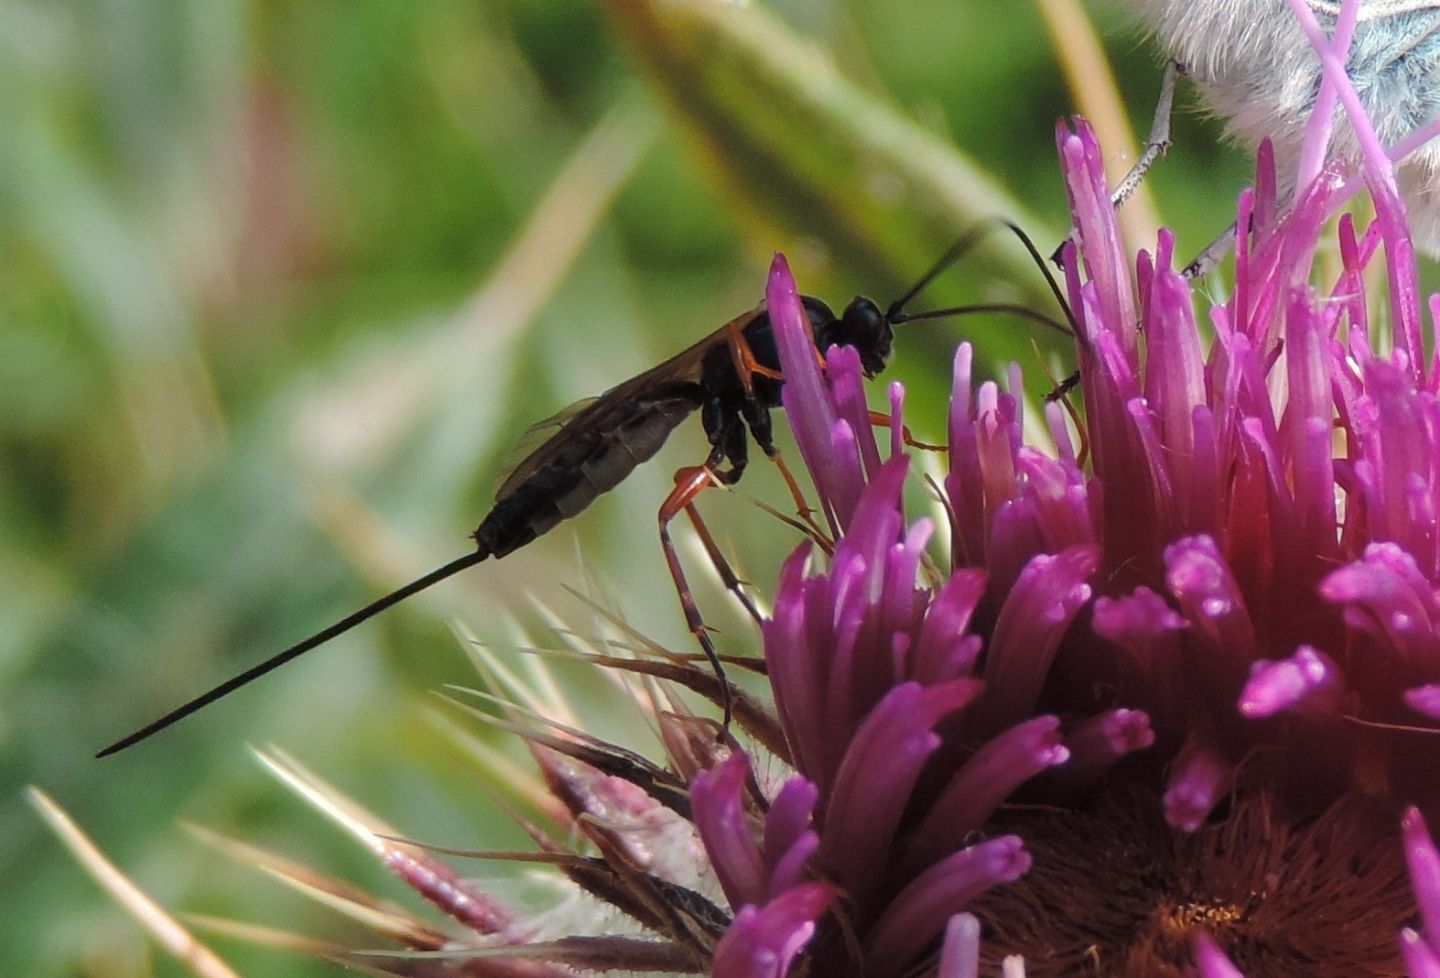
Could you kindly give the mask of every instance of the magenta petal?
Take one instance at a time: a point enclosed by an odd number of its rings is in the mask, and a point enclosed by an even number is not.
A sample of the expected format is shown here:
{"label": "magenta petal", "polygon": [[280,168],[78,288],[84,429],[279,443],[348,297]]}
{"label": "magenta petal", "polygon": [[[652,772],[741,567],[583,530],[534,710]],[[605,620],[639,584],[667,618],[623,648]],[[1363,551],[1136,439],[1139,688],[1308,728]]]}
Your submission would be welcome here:
{"label": "magenta petal", "polygon": [[802,457],[813,478],[833,527],[837,530],[861,488],[860,462],[854,432],[848,425],[842,426],[840,444],[835,443],[836,427],[841,425],[830,396],[830,388],[816,360],[816,348],[811,326],[784,256],[777,253],[772,264],[766,290],[766,302],[785,383],[780,396]]}
{"label": "magenta petal", "polygon": [[1093,545],[1098,542],[1091,507],[1090,486],[1073,459],[1051,459],[1031,447],[1022,447],[1017,454],[1017,468],[1023,480],[1021,496],[1030,521],[1043,540],[1045,551],[1057,552],[1081,544]]}
{"label": "magenta petal", "polygon": [[977,829],[1018,786],[1042,771],[1068,761],[1069,753],[1062,743],[1059,718],[1041,715],[1000,734],[981,747],[955,774],[914,833],[907,864],[924,865],[959,845],[968,833]]}
{"label": "magenta petal", "polygon": [[1127,359],[1134,356],[1137,322],[1127,261],[1116,224],[1103,167],[1103,156],[1089,124],[1082,119],[1077,121],[1072,135],[1061,126],[1058,133],[1062,164],[1081,258],[1096,287],[1099,315],[1092,318],[1120,335]]}
{"label": "magenta petal", "polygon": [[833,899],[833,891],[824,884],[813,883],[795,888],[762,907],[746,906],[741,909],[715,948],[710,969],[711,978],[784,978],[795,958],[811,940],[815,932],[815,922],[828,908]]}
{"label": "magenta petal", "polygon": [[1182,638],[1181,633],[1190,626],[1185,618],[1172,609],[1163,597],[1151,589],[1143,586],[1129,594],[1116,597],[1101,597],[1096,600],[1090,624],[1097,635],[1114,643],[1126,652],[1131,662],[1141,675],[1147,688],[1147,703],[1160,715],[1169,715],[1184,708],[1186,692]]}
{"label": "magenta petal", "polygon": [[976,428],[984,491],[987,501],[993,506],[1016,495],[1017,488],[1015,462],[1021,438],[1016,417],[1016,406],[1013,398],[1002,394],[995,381],[987,381],[980,386],[977,397]]}
{"label": "magenta petal", "polygon": [[[865,480],[860,447],[862,436],[857,432],[865,432],[863,439],[870,439],[869,428],[857,429],[841,417],[831,427],[826,447],[824,467],[818,471],[817,489],[826,508],[833,511],[836,524],[843,530],[849,530],[853,512],[865,486]],[[788,391],[788,387],[782,391],[782,400]]]}
{"label": "magenta petal", "polygon": [[972,914],[962,913],[953,916],[947,924],[942,944],[939,966],[934,978],[978,978],[981,928],[978,920]]}
{"label": "magenta petal", "polygon": [[890,451],[892,457],[902,455],[905,451],[904,432],[905,428],[903,408],[904,409],[905,388],[899,381],[890,383],[887,389],[891,406],[890,425],[891,436]]}
{"label": "magenta petal", "polygon": [[[1163,443],[1182,461],[1190,456],[1192,445],[1191,413],[1196,405],[1205,403],[1203,355],[1188,284],[1171,267],[1169,256],[1173,248],[1173,236],[1162,229],[1157,256],[1158,265],[1147,289],[1148,299],[1141,311],[1148,349],[1145,397],[1155,410]],[[1178,484],[1183,491],[1185,482]]]}
{"label": "magenta petal", "polygon": [[1412,688],[1405,691],[1404,698],[1407,705],[1412,709],[1432,719],[1440,720],[1440,684],[1428,684],[1423,686]]}
{"label": "magenta petal", "polygon": [[1227,795],[1233,783],[1234,767],[1212,748],[1193,740],[1184,748],[1174,764],[1163,800],[1166,822],[1185,832],[1193,832],[1199,829],[1209,814]]}
{"label": "magenta petal", "polygon": [[766,817],[763,849],[767,863],[773,864],[808,828],[819,797],[817,786],[802,778],[792,778],[785,783],[772,801]]}
{"label": "magenta petal", "polygon": [[909,459],[903,456],[886,461],[876,473],[855,506],[853,520],[837,547],[837,560],[841,554],[856,553],[864,557],[867,568],[879,568],[884,552],[901,537],[904,522],[899,509],[902,492],[909,469]]}
{"label": "magenta petal", "polygon": [[1287,377],[1291,393],[1286,409],[1288,434],[1294,463],[1293,485],[1298,518],[1302,524],[1299,530],[1319,554],[1333,560],[1337,552],[1333,528],[1336,522],[1335,479],[1332,450],[1331,361],[1328,348],[1331,331],[1308,302],[1305,306],[1308,315],[1290,314],[1287,324]]}
{"label": "magenta petal", "polygon": [[773,899],[787,890],[803,883],[811,874],[811,861],[820,848],[820,838],[817,832],[809,829],[795,838],[790,845],[770,867],[769,880],[766,892],[767,898]]}
{"label": "magenta petal", "polygon": [[792,394],[793,407],[787,401],[786,412],[806,462],[813,472],[812,457],[823,460],[830,430],[835,420],[824,379],[816,359],[816,348],[794,279],[784,255],[777,253],[772,263],[766,287],[766,305],[771,321],[782,370],[786,378],[784,390]]}
{"label": "magenta petal", "polygon": [[1373,631],[1391,643],[1397,655],[1425,657],[1437,651],[1436,624],[1438,607],[1434,590],[1409,553],[1394,543],[1377,543],[1366,547],[1363,557],[1331,573],[1321,582],[1320,591],[1324,598],[1337,604],[1351,606],[1359,614],[1347,615],[1347,621],[1355,627]]}
{"label": "magenta petal", "polygon": [[1411,928],[1403,928],[1400,935],[1400,944],[1409,978],[1440,978],[1440,957],[1432,946],[1419,934]]}
{"label": "magenta petal", "polygon": [[1128,754],[1148,748],[1154,744],[1155,737],[1148,715],[1142,711],[1123,709],[1110,710],[1080,722],[1065,735],[1065,745],[1071,756],[1063,771],[1067,784],[1090,784],[1097,780],[1113,765]]}
{"label": "magenta petal", "polygon": [[984,676],[988,689],[981,709],[993,730],[1015,722],[1032,712],[1056,651],[1072,619],[1092,596],[1088,580],[1098,567],[1099,555],[1097,547],[1085,545],[1070,548],[1057,555],[1039,554],[1027,564],[1005,600],[987,654]]}
{"label": "magenta petal", "polygon": [[862,480],[871,477],[880,463],[880,458],[869,413],[863,369],[858,351],[852,347],[833,347],[826,352],[826,374],[829,380],[833,405],[839,417],[847,423],[855,438],[857,452],[863,466]]}
{"label": "magenta petal", "polygon": [[1254,630],[1243,592],[1216,542],[1210,536],[1197,536],[1182,539],[1164,550],[1167,583],[1196,635],[1194,640],[1206,639],[1207,652],[1211,654],[1217,664],[1234,667],[1247,663],[1253,656],[1255,643]]}
{"label": "magenta petal", "polygon": [[866,956],[874,973],[895,973],[903,970],[897,966],[911,961],[936,939],[949,918],[992,887],[1016,880],[1029,869],[1032,860],[1017,835],[996,838],[962,850],[937,863],[921,874],[893,899],[872,930],[866,945]]}
{"label": "magenta petal", "polygon": [[1343,682],[1338,666],[1327,656],[1310,646],[1301,646],[1290,658],[1281,661],[1259,660],[1252,666],[1250,677],[1241,694],[1238,705],[1242,715],[1253,718],[1262,718],[1289,711],[1332,713],[1338,706]]}
{"label": "magenta petal", "polygon": [[1097,598],[1091,624],[1098,635],[1130,649],[1146,649],[1154,638],[1188,627],[1186,620],[1171,608],[1162,597],[1150,588],[1141,586],[1127,596]]}
{"label": "magenta petal", "polygon": [[1355,465],[1371,539],[1386,541],[1412,555],[1422,567],[1433,574],[1436,568],[1435,506],[1430,488],[1434,478],[1433,465],[1437,435],[1434,402],[1416,390],[1415,380],[1399,359],[1371,357],[1362,362],[1363,388],[1368,415],[1362,428],[1357,418],[1356,435],[1364,456]]}
{"label": "magenta petal", "polygon": [[819,846],[818,836],[808,827],[818,796],[815,786],[800,778],[793,778],[780,789],[765,818],[763,852],[757,843],[744,801],[751,770],[747,755],[738,752],[714,768],[697,774],[690,789],[694,822],[710,863],[732,908],[762,904],[801,883],[809,860]]}
{"label": "magenta petal", "polygon": [[819,799],[818,787],[803,778],[795,777],[786,782],[774,798],[766,815],[762,852],[770,877],[766,895],[772,898],[802,882],[808,861],[819,848],[819,838],[809,825]]}
{"label": "magenta petal", "polygon": [[694,822],[714,871],[732,908],[764,902],[768,890],[765,870],[760,850],[754,839],[744,805],[743,792],[750,776],[750,764],[746,755],[737,752],[717,767],[696,775],[690,789]]}
{"label": "magenta petal", "polygon": [[1197,931],[1192,942],[1192,951],[1199,978],[1246,978],[1223,952],[1211,936],[1203,931]]}
{"label": "magenta petal", "polygon": [[924,683],[938,682],[971,674],[979,652],[980,638],[967,634],[973,614],[985,591],[986,575],[982,570],[963,568],[954,572],[942,586],[928,606],[918,639],[912,653],[913,678]]}
{"label": "magenta petal", "polygon": [[961,343],[954,357],[952,393],[948,423],[949,469],[944,485],[955,519],[954,564],[984,565],[987,560],[987,532],[983,483],[972,401],[971,376],[973,349],[969,343]]}
{"label": "magenta petal", "polygon": [[924,764],[941,742],[932,729],[939,720],[965,706],[979,693],[980,683],[970,680],[957,680],[925,690],[914,682],[897,686],[877,705],[858,730],[845,753],[826,812],[822,859],[838,884],[851,894],[874,894],[887,869],[896,830]]}
{"label": "magenta petal", "polygon": [[812,778],[823,768],[824,751],[828,742],[824,729],[819,724],[827,686],[825,679],[830,665],[828,650],[820,643],[811,643],[806,597],[813,585],[804,578],[811,548],[808,543],[796,549],[783,565],[777,590],[773,616],[762,625],[766,663],[777,714],[792,754],[792,764]]}
{"label": "magenta petal", "polygon": [[1402,837],[1413,890],[1426,937],[1430,941],[1440,938],[1440,858],[1423,818],[1418,809],[1412,807],[1405,812],[1402,821]]}

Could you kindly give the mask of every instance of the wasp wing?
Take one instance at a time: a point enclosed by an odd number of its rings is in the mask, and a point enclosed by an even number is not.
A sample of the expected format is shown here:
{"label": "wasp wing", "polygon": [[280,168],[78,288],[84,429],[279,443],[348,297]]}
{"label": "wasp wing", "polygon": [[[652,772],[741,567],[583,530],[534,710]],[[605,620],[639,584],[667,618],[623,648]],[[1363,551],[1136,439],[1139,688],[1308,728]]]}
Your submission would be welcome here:
{"label": "wasp wing", "polygon": [[557,435],[559,431],[572,422],[601,398],[592,396],[578,400],[550,416],[528,426],[512,448],[507,452],[500,465],[501,471],[509,473],[497,496],[505,494],[510,482],[522,482],[534,469],[532,459],[543,445]]}
{"label": "wasp wing", "polygon": [[[504,499],[550,462],[561,456],[569,439],[579,432],[608,432],[633,415],[636,402],[673,397],[676,386],[695,385],[698,407],[698,388],[704,357],[719,345],[726,342],[734,330],[743,330],[763,310],[760,306],[741,315],[662,363],[610,389],[598,397],[583,400],[549,418],[530,426],[526,434],[545,437],[529,454],[523,456],[496,491],[496,500]],[[534,444],[534,437],[527,437],[523,443]]]}

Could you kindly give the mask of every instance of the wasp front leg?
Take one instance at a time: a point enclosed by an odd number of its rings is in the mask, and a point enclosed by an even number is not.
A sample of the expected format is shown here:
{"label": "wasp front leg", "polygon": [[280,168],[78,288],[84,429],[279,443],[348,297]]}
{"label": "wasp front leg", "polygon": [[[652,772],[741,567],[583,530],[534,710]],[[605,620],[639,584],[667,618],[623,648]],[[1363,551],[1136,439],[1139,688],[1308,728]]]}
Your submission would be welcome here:
{"label": "wasp front leg", "polygon": [[[905,446],[919,451],[942,452],[948,451],[948,445],[926,443],[915,439],[910,429],[902,424],[901,429],[901,441]],[[892,415],[870,409],[868,413],[871,427],[886,429],[893,432],[894,422]]]}
{"label": "wasp front leg", "polygon": [[741,413],[752,437],[767,457],[778,469],[796,506],[796,514],[803,525],[787,518],[787,522],[806,533],[827,553],[831,551],[833,543],[815,519],[815,510],[809,506],[799,485],[774,443],[770,411],[752,396],[742,402]]}
{"label": "wasp front leg", "polygon": [[[755,389],[755,377],[759,376],[780,383],[784,382],[784,373],[759,363],[740,325],[732,323],[726,338],[733,366],[742,387],[741,414],[753,437],[769,459],[777,466],[796,505],[796,512],[803,525],[793,524],[807,533],[828,551],[829,545],[823,530],[814,519],[814,511],[807,503],[797,481],[781,457],[773,442],[769,409],[761,403]],[[825,364],[817,349],[816,355],[819,366],[823,371]],[[719,430],[706,423],[707,433]],[[717,401],[713,406],[717,411],[722,410]],[[743,458],[744,450],[743,443],[740,447]]]}

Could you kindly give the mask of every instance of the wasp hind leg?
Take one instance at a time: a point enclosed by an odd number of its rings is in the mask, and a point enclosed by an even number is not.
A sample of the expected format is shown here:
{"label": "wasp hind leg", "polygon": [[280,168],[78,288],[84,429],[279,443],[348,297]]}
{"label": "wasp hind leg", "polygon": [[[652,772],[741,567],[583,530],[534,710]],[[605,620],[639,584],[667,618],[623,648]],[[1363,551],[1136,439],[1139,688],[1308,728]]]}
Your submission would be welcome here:
{"label": "wasp hind leg", "polygon": [[[692,478],[701,483],[682,506],[722,583],[737,599],[758,625],[763,619],[755,604],[742,587],[748,583],[740,579],[718,546],[707,526],[693,505],[693,500],[707,485],[731,485],[739,481],[748,464],[748,445],[745,439],[745,429],[732,414],[727,414],[719,401],[711,400],[702,407],[702,422],[712,442],[712,452],[704,465],[679,470],[675,475],[677,491]],[[730,463],[727,469],[719,468],[727,459]],[[709,474],[706,478],[699,477],[702,472]],[[678,515],[679,509],[670,516]]]}
{"label": "wasp hind leg", "polygon": [[[692,504],[699,494],[712,485],[727,485],[739,480],[747,462],[743,426],[725,423],[712,430],[707,418],[706,429],[712,431],[713,448],[703,465],[681,468],[675,475],[675,487],[658,510],[658,528],[662,550],[675,587],[688,628],[699,644],[711,667],[717,684],[718,698],[723,711],[723,729],[728,732],[733,716],[733,692],[685,574],[670,533],[669,525],[681,512],[685,512],[694,526],[708,555],[728,590],[735,594],[757,622],[761,619],[758,611],[741,587],[741,583],[724,557]],[[732,463],[728,469],[720,469],[728,457]],[[739,433],[739,449],[735,448],[735,430]],[[714,409],[707,405],[707,414]]]}
{"label": "wasp hind leg", "polygon": [[750,596],[746,593],[745,588],[749,583],[740,579],[714,539],[706,524],[692,502],[683,508],[711,563],[725,588],[733,594],[757,625],[763,623],[764,618]]}

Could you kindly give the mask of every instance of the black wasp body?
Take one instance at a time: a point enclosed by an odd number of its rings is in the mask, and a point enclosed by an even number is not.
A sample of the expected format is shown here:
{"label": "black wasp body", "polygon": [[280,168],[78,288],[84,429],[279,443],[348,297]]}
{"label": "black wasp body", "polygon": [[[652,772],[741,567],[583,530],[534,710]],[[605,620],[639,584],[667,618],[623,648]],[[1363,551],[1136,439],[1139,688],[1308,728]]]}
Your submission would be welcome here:
{"label": "black wasp body", "polygon": [[[477,549],[387,594],[314,635],[235,676],[97,753],[102,757],[123,750],[415,594],[475,564],[512,553],[578,513],[657,452],[677,426],[698,410],[711,447],[708,459],[677,486],[660,511],[660,538],[689,625],[712,667],[728,725],[732,697],[716,652],[690,593],[669,537],[667,525],[709,483],[733,484],[743,475],[748,459],[747,430],[766,455],[776,459],[769,412],[779,404],[783,382],[770,318],[763,305],[731,321],[683,352],[550,421],[559,428],[521,461],[497,491],[495,504],[472,535]],[[870,300],[857,296],[838,318],[822,300],[804,295],[802,299],[818,351],[837,345],[856,346],[867,376],[883,370],[891,352],[892,323],[900,321],[898,304],[885,314]]]}
{"label": "black wasp body", "polygon": [[[766,456],[775,457],[770,411],[779,405],[783,383],[769,315],[763,305],[734,320],[682,353],[591,400],[560,423],[560,429],[521,462],[498,490],[495,505],[473,534],[480,552],[493,557],[506,556],[576,514],[619,483],[660,449],[672,431],[698,410],[712,452],[707,462],[716,481],[729,484],[740,480],[748,461],[747,431]],[[889,320],[871,300],[858,296],[838,318],[821,299],[801,297],[818,351],[837,345],[856,346],[868,376],[881,372],[889,359],[893,334]]]}
{"label": "black wasp body", "polygon": [[[770,315],[762,305],[734,319],[679,354],[541,426],[558,428],[519,463],[497,492],[495,505],[473,533],[476,549],[379,598],[323,630],[244,671],[99,752],[102,757],[123,750],[415,594],[475,564],[512,553],[579,512],[655,454],[678,426],[698,410],[711,449],[703,464],[678,472],[675,488],[658,511],[660,540],[689,628],[713,669],[713,683],[704,691],[723,706],[727,726],[731,715],[731,691],[670,539],[668,525],[680,512],[688,512],[725,581],[757,616],[699,521],[691,503],[706,486],[738,482],[747,465],[749,438],[779,464],[771,429],[771,411],[779,405],[783,381]],[[942,270],[971,247],[984,231],[983,225],[961,238],[907,293],[883,311],[871,300],[857,296],[838,317],[819,298],[802,297],[818,356],[836,345],[855,347],[867,377],[883,371],[890,356],[894,324],[981,311],[1017,313],[1073,335],[1073,319],[1068,327],[1026,308],[1002,304],[975,305],[907,314],[902,307]],[[1022,241],[1039,267],[1045,268],[1037,250],[1019,228],[1006,224]],[[804,506],[798,486],[780,465],[798,505]],[[1063,307],[1065,302],[1056,282],[1047,274],[1051,290]]]}

